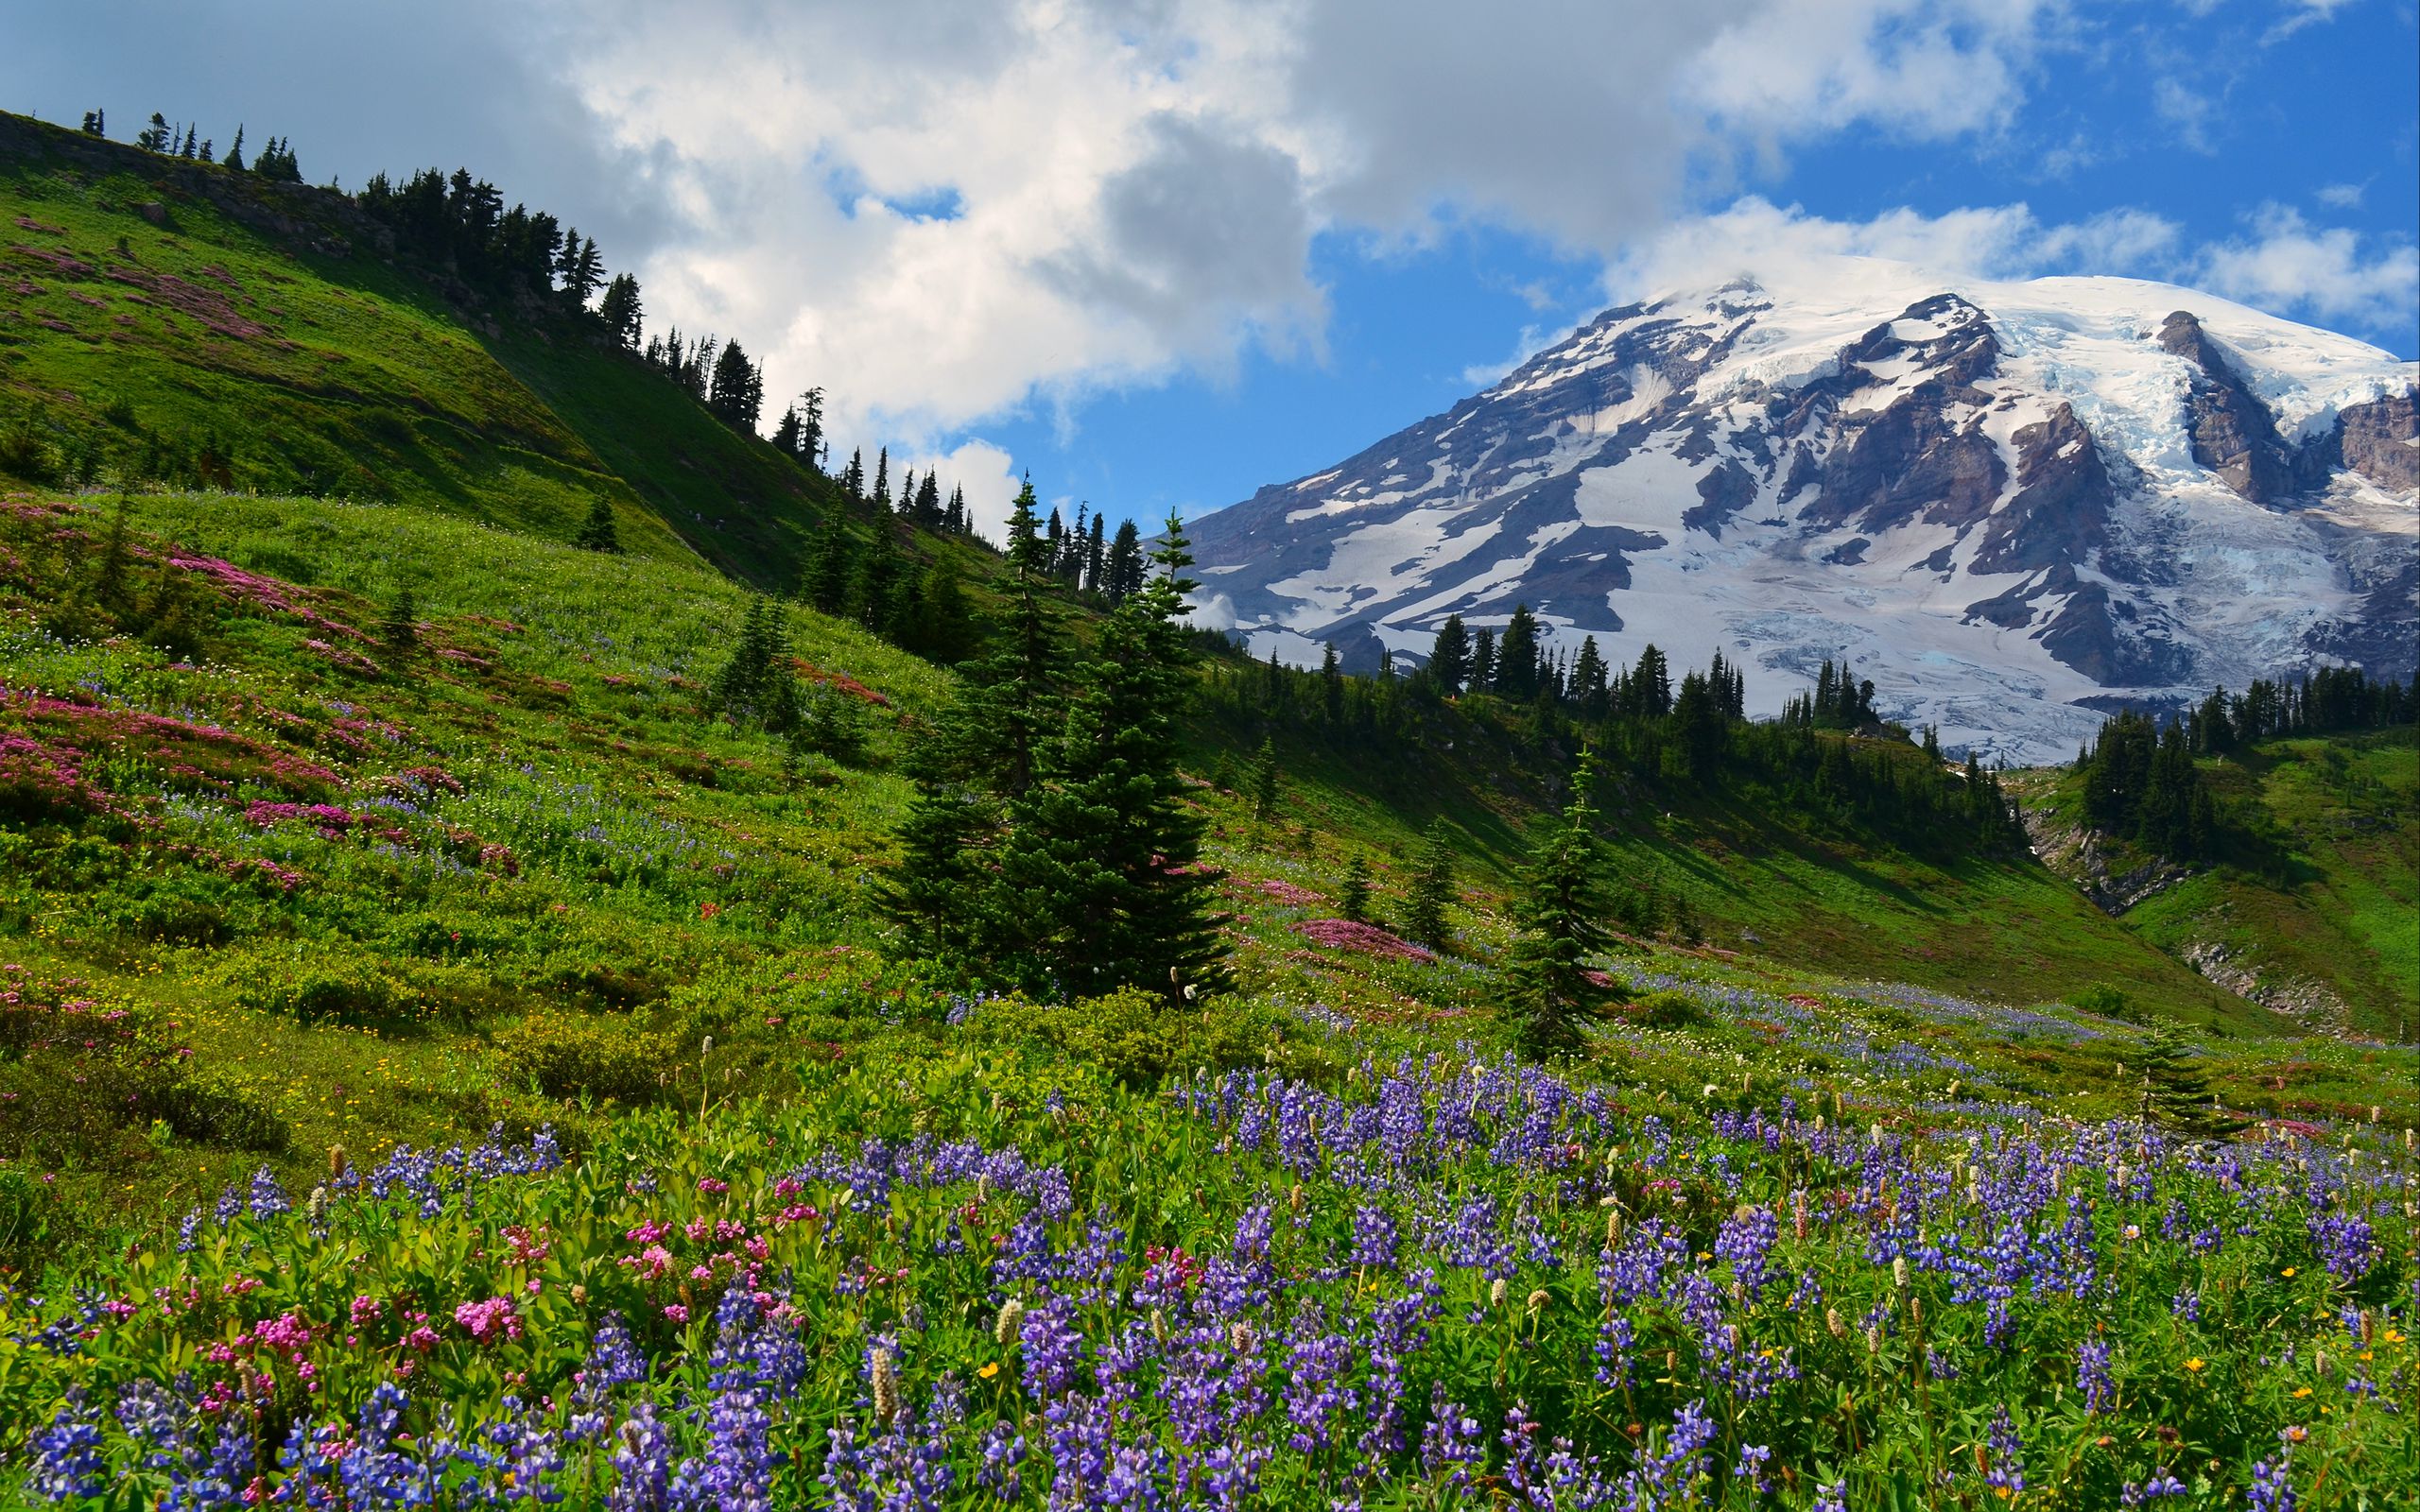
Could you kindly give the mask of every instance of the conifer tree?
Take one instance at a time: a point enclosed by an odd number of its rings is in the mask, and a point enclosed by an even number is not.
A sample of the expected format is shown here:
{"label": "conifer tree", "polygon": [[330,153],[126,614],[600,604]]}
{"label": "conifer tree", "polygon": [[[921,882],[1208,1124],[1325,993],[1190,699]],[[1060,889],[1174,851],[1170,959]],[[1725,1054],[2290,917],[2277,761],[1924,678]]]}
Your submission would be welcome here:
{"label": "conifer tree", "polygon": [[1369,905],[1372,888],[1372,877],[1366,861],[1357,851],[1348,859],[1339,895],[1340,917],[1356,923],[1367,923],[1369,919]]}
{"label": "conifer tree", "polygon": [[603,493],[594,495],[587,516],[574,540],[574,544],[582,548],[615,555],[620,549],[614,513],[610,500]]}
{"label": "conifer tree", "polygon": [[916,789],[896,834],[902,859],[877,886],[877,901],[919,953],[952,960],[970,960],[984,943],[987,921],[983,900],[1003,822],[998,799],[976,778],[984,764],[975,758],[967,743],[977,738],[961,702],[945,709],[911,746],[903,764]]}
{"label": "conifer tree", "polygon": [[1330,723],[1340,722],[1342,716],[1344,685],[1339,654],[1333,643],[1324,644],[1324,651],[1321,674],[1324,715]]}
{"label": "conifer tree", "polygon": [[1537,621],[1526,604],[1517,605],[1497,644],[1494,690],[1510,700],[1525,700],[1534,696],[1540,685],[1541,654]]}
{"label": "conifer tree", "polygon": [[1579,707],[1583,717],[1593,720],[1602,718],[1607,711],[1609,692],[1607,679],[1608,669],[1592,634],[1585,639],[1568,679],[1568,696]]}
{"label": "conifer tree", "polygon": [[1107,594],[1115,604],[1140,589],[1143,578],[1143,558],[1138,528],[1132,520],[1121,522],[1108,552],[1105,570]]}
{"label": "conifer tree", "polygon": [[887,445],[879,449],[872,502],[878,514],[886,514],[890,510],[891,499],[890,488]]}
{"label": "conifer tree", "polygon": [[852,502],[862,502],[864,498],[865,476],[862,462],[861,449],[855,449],[852,454],[841,478],[844,492]]}
{"label": "conifer tree", "polygon": [[808,575],[806,595],[818,610],[836,616],[844,612],[848,606],[850,587],[855,578],[854,541],[844,519],[836,510],[825,518]]}
{"label": "conifer tree", "polygon": [[407,584],[401,587],[381,622],[381,643],[391,656],[400,657],[409,654],[417,645],[416,600],[411,589]]}
{"label": "conifer tree", "polygon": [[1523,1053],[1536,1059],[1569,1055],[1583,1047],[1585,1031],[1621,993],[1592,975],[1589,960],[1612,944],[1603,892],[1604,853],[1595,831],[1594,789],[1597,776],[1594,751],[1582,754],[1564,813],[1547,823],[1526,868],[1514,914],[1521,930],[1512,949],[1507,984]]}
{"label": "conifer tree", "polygon": [[1224,986],[1223,947],[1210,904],[1216,875],[1198,866],[1202,823],[1186,803],[1178,762],[1177,717],[1188,688],[1185,595],[1195,585],[1181,575],[1192,559],[1179,521],[1172,516],[1152,559],[1160,569],[1109,618],[1070,703],[1063,734],[1050,743],[1040,780],[1015,803],[1001,863],[1001,921],[1028,982],[1051,982],[1071,995],[1095,995],[1132,986],[1167,993]]}
{"label": "conifer tree", "polygon": [[1427,664],[1426,670],[1442,693],[1449,696],[1459,694],[1470,673],[1470,651],[1468,632],[1459,613],[1450,613],[1438,629]]}
{"label": "conifer tree", "polygon": [[1449,929],[1444,910],[1457,900],[1453,857],[1443,818],[1438,818],[1426,828],[1403,921],[1403,931],[1406,936],[1442,954],[1448,947]]}
{"label": "conifer tree", "polygon": [[1475,632],[1472,642],[1470,669],[1466,685],[1472,693],[1491,692],[1495,690],[1497,662],[1496,645],[1494,629],[1483,627]]}
{"label": "conifer tree", "polygon": [[609,281],[596,313],[608,332],[620,346],[627,350],[636,350],[642,337],[643,310],[639,282],[630,273],[620,273]]}
{"label": "conifer tree", "polygon": [[1265,737],[1256,756],[1253,771],[1254,819],[1265,822],[1275,813],[1280,782],[1280,769],[1272,739]]}
{"label": "conifer tree", "polygon": [[[106,137],[105,111],[95,110],[84,112],[80,129],[83,134],[97,137]],[[240,143],[240,128],[237,139]]]}
{"label": "conifer tree", "polygon": [[2208,1086],[2206,1075],[2175,1023],[2163,1022],[2154,1027],[2145,1047],[2138,1098],[2138,1116],[2197,1138],[2224,1139],[2241,1130],[2246,1124],[2224,1113]]}

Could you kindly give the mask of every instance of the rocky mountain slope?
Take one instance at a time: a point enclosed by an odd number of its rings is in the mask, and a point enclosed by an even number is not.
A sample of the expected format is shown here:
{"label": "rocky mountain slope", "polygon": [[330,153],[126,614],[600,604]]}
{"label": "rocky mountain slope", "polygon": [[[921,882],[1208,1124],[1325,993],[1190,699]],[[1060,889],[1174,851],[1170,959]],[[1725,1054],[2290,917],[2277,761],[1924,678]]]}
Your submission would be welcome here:
{"label": "rocky mountain slope", "polygon": [[1788,284],[1737,282],[1610,310],[1476,396],[1337,465],[1198,521],[1201,616],[1289,661],[1313,662],[1331,640],[1353,666],[1419,659],[1448,612],[1488,626],[1527,601],[1566,652],[1589,633],[1617,662],[1654,643],[1686,665],[1720,649],[1748,667],[1751,708],[1770,712],[1806,684],[1821,659],[1847,657],[1888,717],[1940,724],[1945,742],[2021,762],[2066,758],[2117,704],[2159,704],[2330,661],[2400,679],[2413,672],[2420,508],[2419,368],[2364,344],[2169,284],[2109,278],[1947,283],[1899,264],[1844,258]]}

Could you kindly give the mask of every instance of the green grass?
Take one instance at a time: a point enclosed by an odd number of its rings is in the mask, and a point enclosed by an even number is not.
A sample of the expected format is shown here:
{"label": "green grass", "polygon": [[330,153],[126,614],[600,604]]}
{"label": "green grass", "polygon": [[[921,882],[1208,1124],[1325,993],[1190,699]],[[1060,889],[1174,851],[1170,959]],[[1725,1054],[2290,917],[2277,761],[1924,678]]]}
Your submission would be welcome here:
{"label": "green grass", "polygon": [[[2127,910],[2119,922],[2146,942],[2178,957],[2198,947],[2220,946],[2231,968],[2254,973],[2261,988],[2309,1000],[2319,1020],[2358,1034],[2406,1041],[2420,1032],[2420,746],[2406,729],[2270,741],[2234,758],[2204,762],[2203,770],[2238,824],[2259,835],[2273,861],[2256,872],[2238,864],[2204,868]],[[2082,810],[2070,775],[2043,773],[2031,784],[2029,799],[2069,824]],[[2152,859],[2121,843],[2114,847],[2113,871]]]}
{"label": "green grass", "polygon": [[666,560],[698,555],[739,579],[786,591],[814,527],[837,503],[833,488],[754,438],[734,434],[665,378],[606,343],[594,324],[542,301],[450,302],[434,278],[381,249],[382,232],[337,195],[164,159],[0,113],[0,435],[31,436],[38,456],[18,469],[130,483],[157,478],[270,494],[299,493],[414,505],[558,540],[570,538],[598,495],[612,501],[625,549]]}

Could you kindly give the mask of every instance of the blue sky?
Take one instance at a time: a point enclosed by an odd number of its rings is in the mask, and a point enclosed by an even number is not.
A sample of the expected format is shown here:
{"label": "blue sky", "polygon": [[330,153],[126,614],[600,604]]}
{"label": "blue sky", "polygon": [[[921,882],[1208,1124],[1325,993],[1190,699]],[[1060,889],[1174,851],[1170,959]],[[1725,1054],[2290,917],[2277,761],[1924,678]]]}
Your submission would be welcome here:
{"label": "blue sky", "polygon": [[2420,28],[2411,0],[722,0],[327,7],[300,0],[20,0],[0,60],[0,105],[66,121],[99,104],[124,137],[154,108],[217,136],[289,134],[314,180],[458,162],[599,236],[610,265],[640,273],[653,324],[735,335],[765,360],[773,392],[824,386],[839,437],[941,468],[993,508],[1028,468],[1046,497],[1154,520],[1173,507],[1192,515],[1323,467],[1474,390],[1523,352],[1618,299],[1685,278],[1709,246],[1745,265],[1856,248],[1996,276],[2094,271],[2169,278],[2420,355]]}

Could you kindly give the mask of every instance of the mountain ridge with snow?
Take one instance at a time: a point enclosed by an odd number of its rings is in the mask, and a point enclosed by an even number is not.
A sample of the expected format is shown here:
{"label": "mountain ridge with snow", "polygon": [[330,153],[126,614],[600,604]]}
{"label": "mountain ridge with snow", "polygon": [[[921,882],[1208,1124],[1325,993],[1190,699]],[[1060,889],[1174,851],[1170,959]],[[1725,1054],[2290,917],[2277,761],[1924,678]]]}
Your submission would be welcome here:
{"label": "mountain ridge with snow", "polygon": [[1826,656],[1849,660],[1889,717],[1939,724],[1945,743],[2016,761],[2062,760],[2118,704],[2158,706],[2315,664],[2354,663],[2380,676],[2411,676],[2420,574],[2420,368],[2362,343],[2175,285],[2116,278],[1950,279],[1876,259],[1839,259],[1784,279],[1733,280],[1608,310],[1472,397],[1328,469],[1196,521],[1199,621],[1242,633],[1255,653],[1310,663],[1332,640],[1352,666],[1422,657],[1445,614],[1490,626],[1527,602],[1566,654],[1590,633],[1617,663],[1653,643],[1685,666],[1720,651],[1748,667],[1751,711],[1775,711]]}

